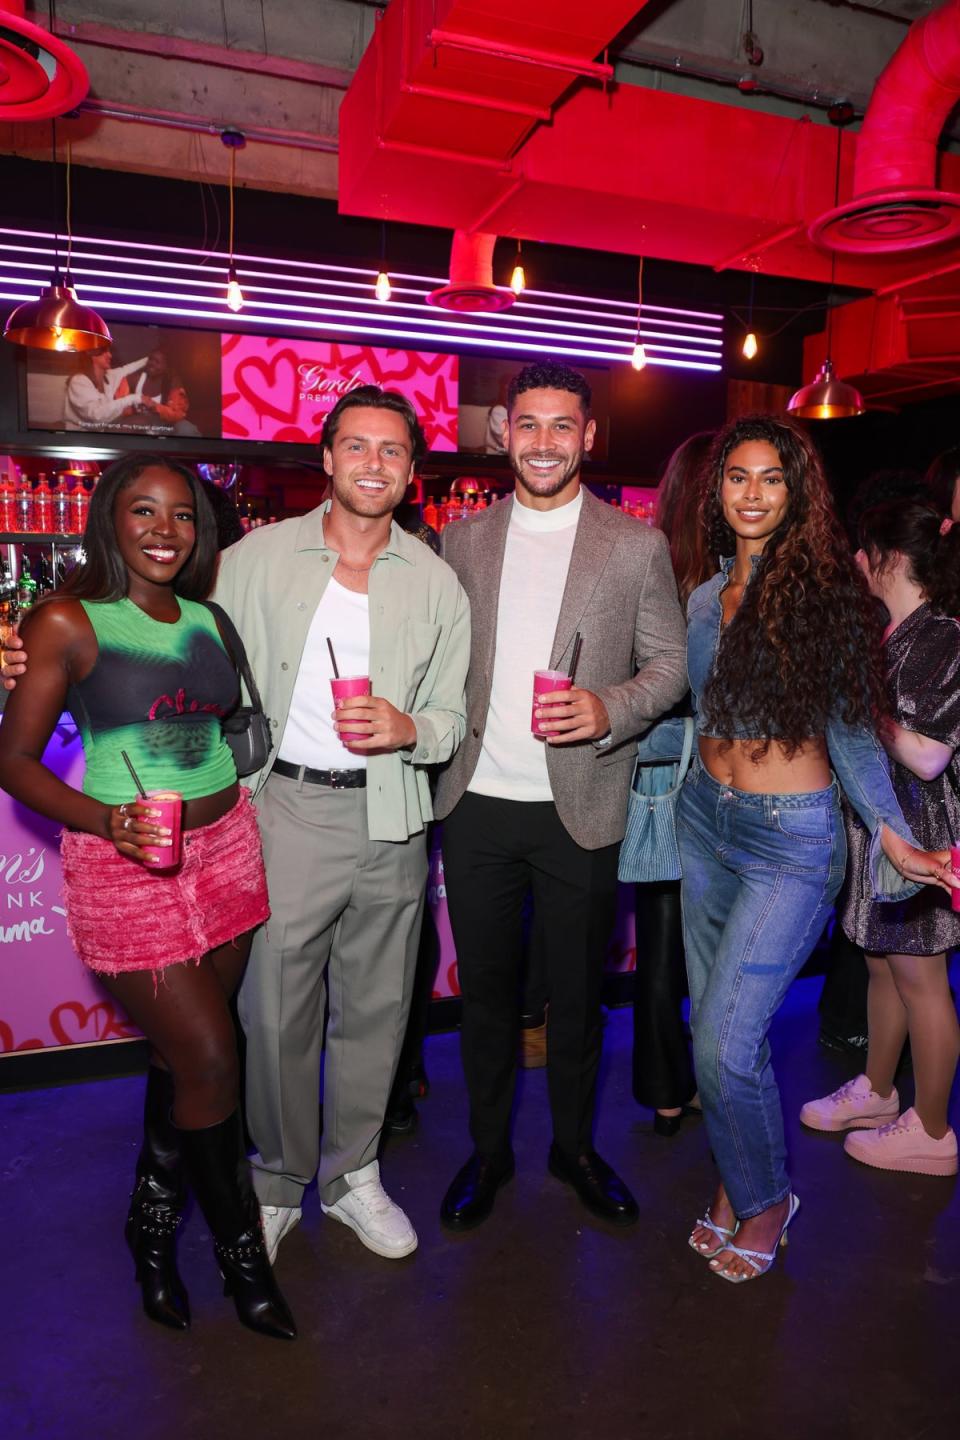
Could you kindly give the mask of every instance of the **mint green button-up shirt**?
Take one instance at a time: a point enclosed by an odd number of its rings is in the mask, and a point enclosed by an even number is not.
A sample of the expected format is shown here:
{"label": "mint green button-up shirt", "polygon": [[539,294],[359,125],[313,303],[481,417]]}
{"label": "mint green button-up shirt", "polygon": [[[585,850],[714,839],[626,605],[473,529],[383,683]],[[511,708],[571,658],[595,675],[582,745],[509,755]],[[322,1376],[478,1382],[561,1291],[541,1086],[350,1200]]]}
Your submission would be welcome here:
{"label": "mint green button-up shirt", "polygon": [[[370,669],[372,692],[413,717],[418,739],[413,749],[367,757],[367,808],[370,839],[400,842],[423,830],[433,813],[426,767],[451,759],[466,730],[464,688],[470,653],[469,602],[452,569],[421,542],[392,523],[388,544],[369,573]],[[306,515],[255,530],[223,553],[213,598],[228,611],[241,636],[272,728],[275,760],[286,723],[310,623],[339,557],[324,540],[323,519],[330,507],[328,501]],[[246,781],[256,797],[269,776],[270,764]]]}

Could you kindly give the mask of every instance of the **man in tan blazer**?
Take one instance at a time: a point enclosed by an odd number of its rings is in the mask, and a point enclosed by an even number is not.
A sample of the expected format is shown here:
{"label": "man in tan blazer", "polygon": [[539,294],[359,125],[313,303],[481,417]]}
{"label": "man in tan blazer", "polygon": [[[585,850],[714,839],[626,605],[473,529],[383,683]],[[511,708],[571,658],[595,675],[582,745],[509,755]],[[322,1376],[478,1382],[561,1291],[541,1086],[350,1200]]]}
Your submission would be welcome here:
{"label": "man in tan blazer", "polygon": [[[589,388],[582,375],[560,364],[526,366],[510,385],[504,436],[516,482],[514,496],[444,531],[444,554],[471,600],[472,630],[465,741],[441,775],[434,808],[443,825],[445,879],[463,1000],[461,1040],[474,1152],[455,1178],[440,1209],[442,1222],[453,1230],[471,1229],[490,1214],[498,1187],[514,1174],[510,1132],[517,1050],[522,906],[530,890],[546,952],[549,991],[548,1080],[553,1129],[548,1169],[573,1187],[591,1212],[619,1224],[634,1221],[638,1208],[627,1187],[593,1149],[594,1092],[601,1047],[600,1002],[604,951],[614,915],[618,848],[623,836],[636,737],[686,691],[685,628],[665,537],[597,500],[581,486],[580,463],[595,439]],[[530,730],[534,669],[569,670],[576,635],[582,641],[573,689],[550,696],[534,715],[541,739]]]}

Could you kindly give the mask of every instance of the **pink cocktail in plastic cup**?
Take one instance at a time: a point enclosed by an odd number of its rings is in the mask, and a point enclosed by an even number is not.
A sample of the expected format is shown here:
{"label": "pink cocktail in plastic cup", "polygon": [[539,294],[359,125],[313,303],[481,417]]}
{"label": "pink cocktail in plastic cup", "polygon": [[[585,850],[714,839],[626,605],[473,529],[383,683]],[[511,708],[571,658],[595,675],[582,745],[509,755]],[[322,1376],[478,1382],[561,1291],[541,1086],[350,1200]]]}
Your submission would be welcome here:
{"label": "pink cocktail in plastic cup", "polygon": [[[353,677],[342,677],[331,679],[331,685],[334,701],[335,709],[339,709],[345,700],[352,697],[369,695],[371,691],[370,679],[366,676],[355,676]],[[369,739],[369,732],[357,732],[342,731],[338,733],[342,741]]]}
{"label": "pink cocktail in plastic cup", "polygon": [[[960,879],[960,844],[952,844],[950,847],[951,863],[951,870],[954,876]],[[955,889],[951,891],[951,906],[954,911],[960,912],[960,890]]]}
{"label": "pink cocktail in plastic cup", "polygon": [[180,793],[167,790],[148,793],[147,803],[152,810],[160,812],[158,816],[148,817],[152,822],[171,831],[170,844],[166,846],[145,845],[141,847],[149,858],[146,862],[152,870],[168,870],[176,868],[181,861],[181,832],[183,799]]}
{"label": "pink cocktail in plastic cup", "polygon": [[537,708],[543,708],[549,712],[553,707],[549,705],[540,707],[538,696],[556,691],[569,690],[572,686],[572,678],[563,671],[548,670],[535,670],[533,684],[533,701],[531,719],[531,730],[535,737],[543,739],[546,733],[540,730],[540,725],[547,722],[548,715],[539,720],[535,717]]}

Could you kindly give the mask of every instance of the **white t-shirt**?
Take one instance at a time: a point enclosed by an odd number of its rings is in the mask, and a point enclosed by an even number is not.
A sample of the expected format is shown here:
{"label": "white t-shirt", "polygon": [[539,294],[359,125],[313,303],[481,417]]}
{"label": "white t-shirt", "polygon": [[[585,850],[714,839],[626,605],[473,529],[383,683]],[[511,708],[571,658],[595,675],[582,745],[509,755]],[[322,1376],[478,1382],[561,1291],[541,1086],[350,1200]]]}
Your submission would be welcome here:
{"label": "white t-shirt", "polygon": [[524,506],[514,498],[506,542],[499,594],[495,655],[489,707],[480,757],[467,790],[475,793],[520,801],[551,801],[553,796],[547,769],[546,742],[531,735],[531,717],[534,669],[548,669],[582,505],[581,491],[572,502],[556,509],[541,512]]}
{"label": "white t-shirt", "polygon": [[327,643],[330,637],[340,676],[368,675],[370,642],[368,595],[350,591],[331,577],[313,617],[300,663],[288,716],[278,751],[278,758],[295,765],[318,769],[366,769],[366,756],[348,751],[337,735],[332,722],[333,698],[330,684],[333,674]]}

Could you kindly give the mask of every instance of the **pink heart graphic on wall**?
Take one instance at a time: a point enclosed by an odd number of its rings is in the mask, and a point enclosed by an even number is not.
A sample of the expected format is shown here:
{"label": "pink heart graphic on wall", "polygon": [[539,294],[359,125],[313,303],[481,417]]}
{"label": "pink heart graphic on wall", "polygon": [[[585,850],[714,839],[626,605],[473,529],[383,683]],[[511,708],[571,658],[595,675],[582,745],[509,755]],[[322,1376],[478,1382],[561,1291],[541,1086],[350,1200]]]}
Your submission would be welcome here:
{"label": "pink heart graphic on wall", "polygon": [[458,356],[309,340],[270,339],[251,335],[222,336],[221,371],[224,434],[257,440],[317,440],[325,417],[338,399],[368,383],[404,393],[418,411],[431,449],[452,451],[457,448],[458,393]]}

